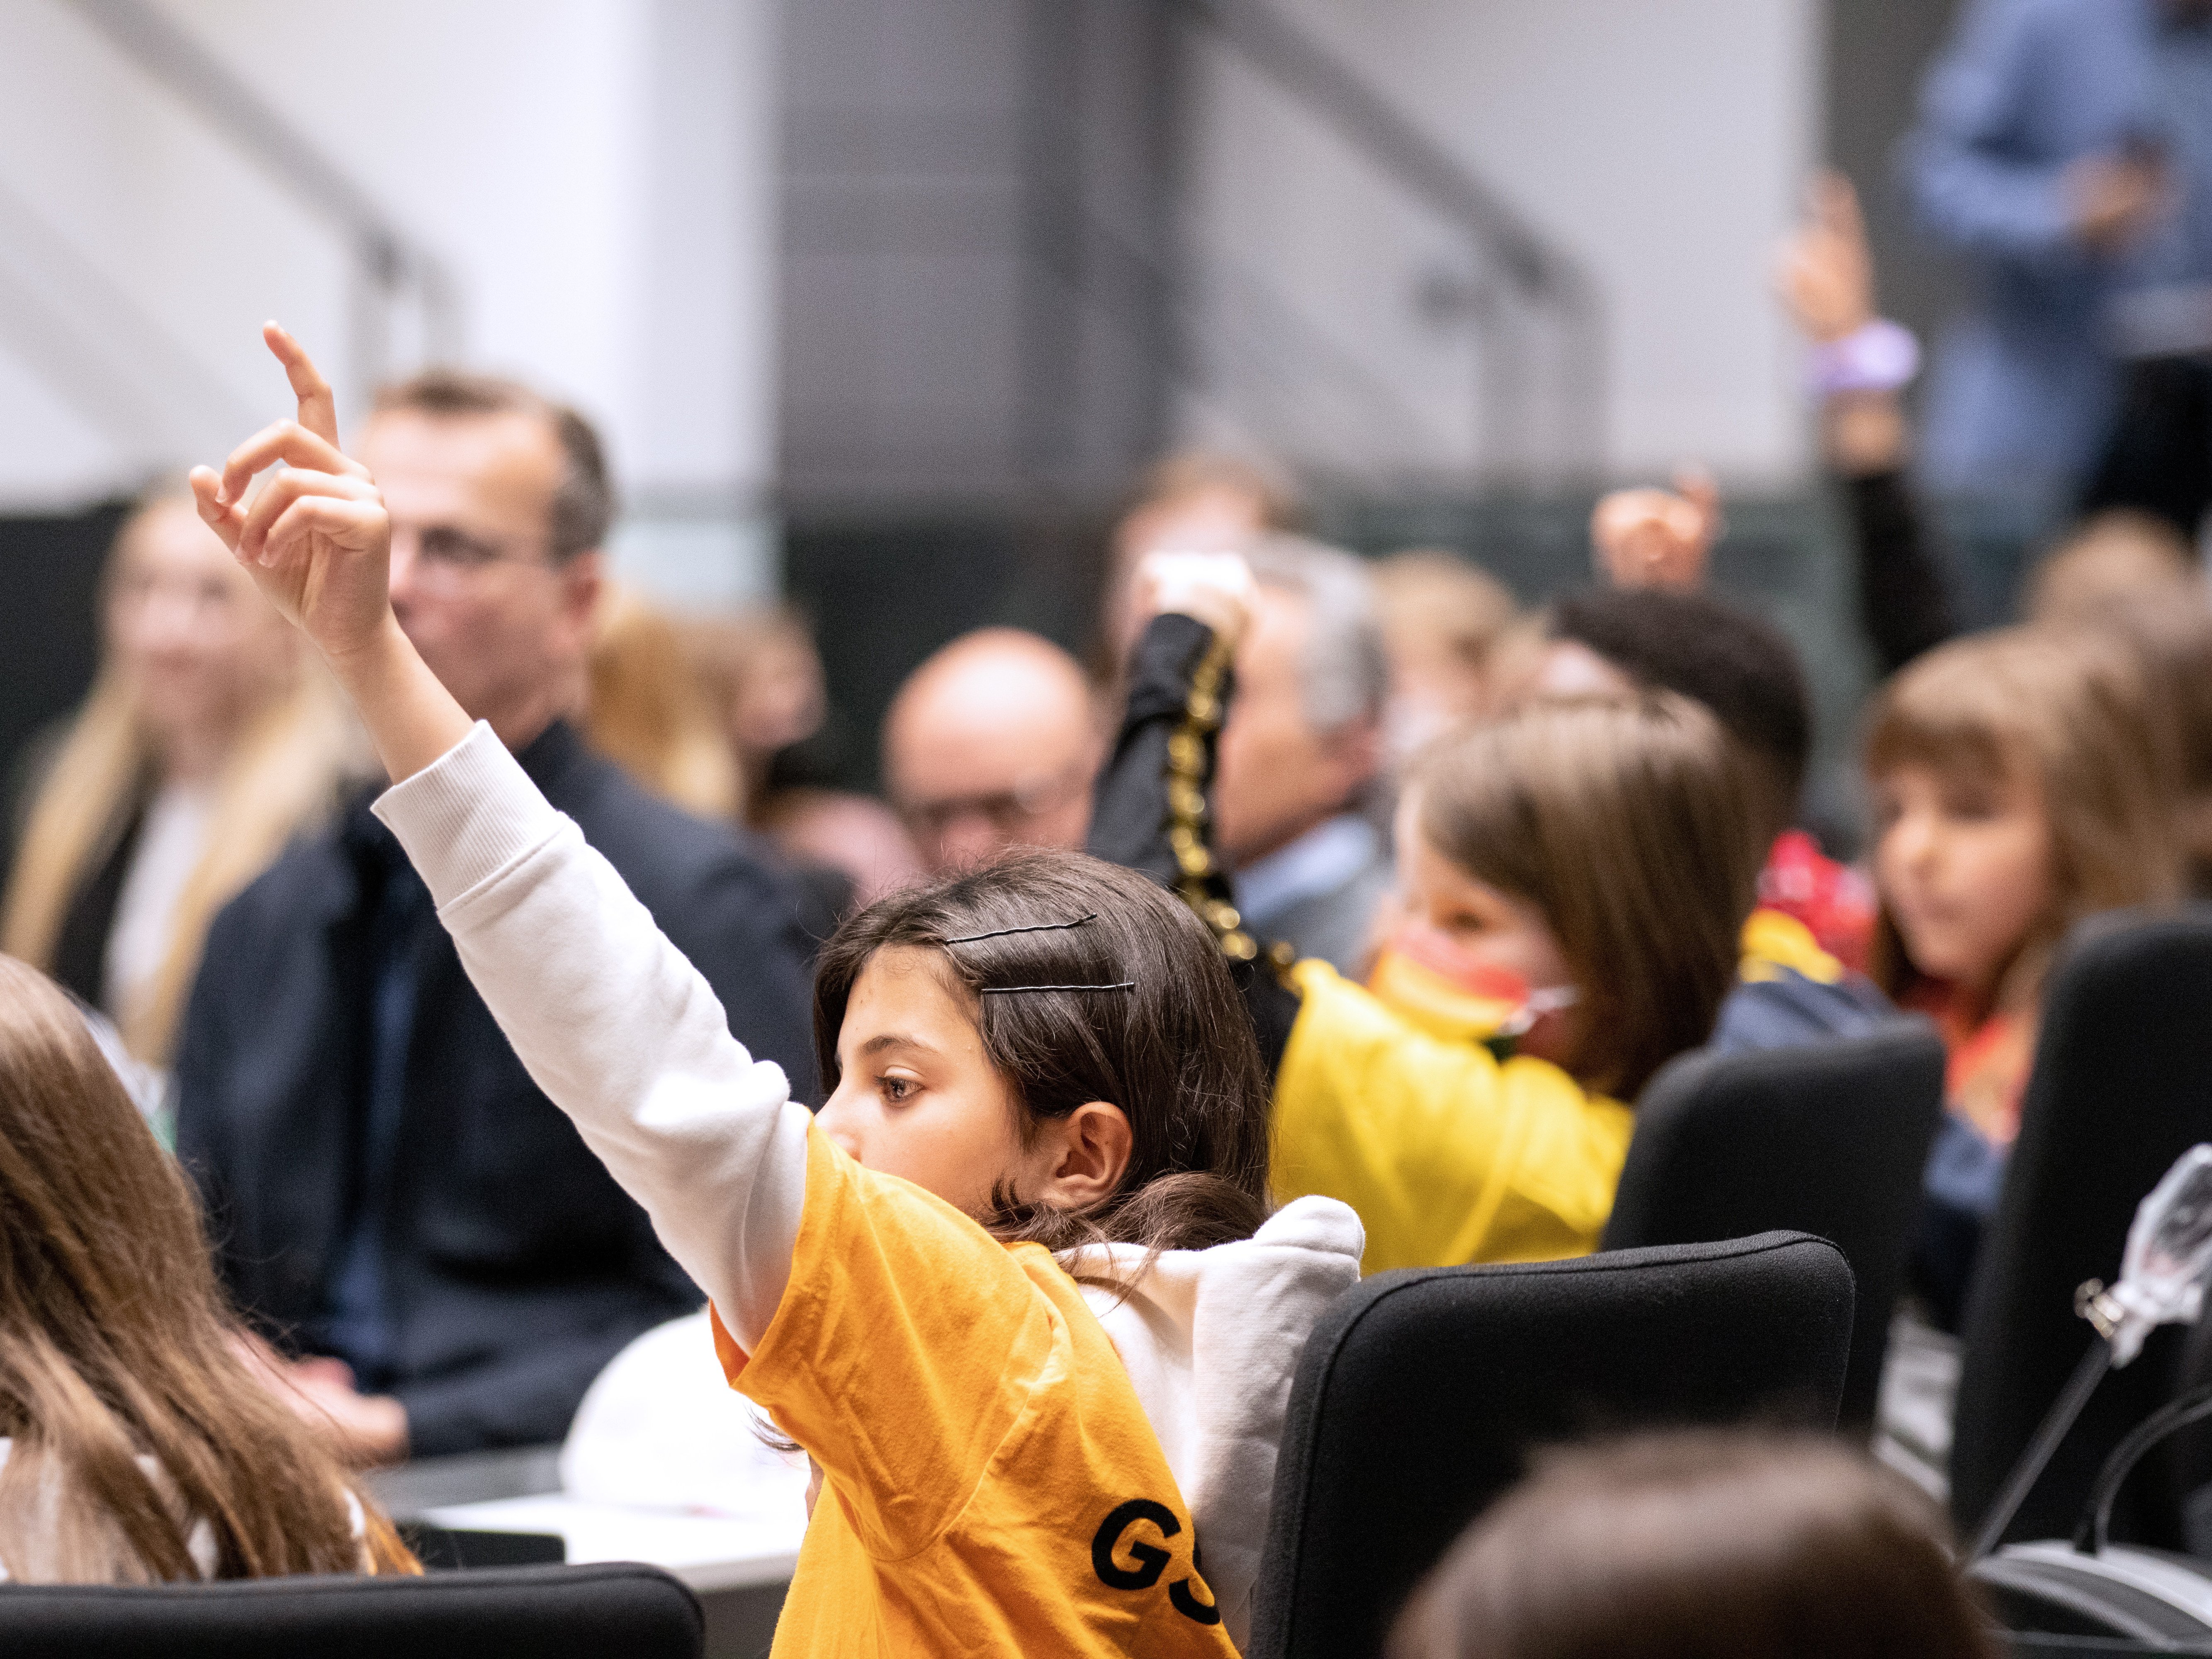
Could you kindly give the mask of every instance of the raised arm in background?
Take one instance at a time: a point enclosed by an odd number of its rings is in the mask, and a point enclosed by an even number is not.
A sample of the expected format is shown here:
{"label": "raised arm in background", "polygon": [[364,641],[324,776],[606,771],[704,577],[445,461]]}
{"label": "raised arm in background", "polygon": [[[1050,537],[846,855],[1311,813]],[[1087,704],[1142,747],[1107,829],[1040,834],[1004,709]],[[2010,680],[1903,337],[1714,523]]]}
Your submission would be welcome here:
{"label": "raised arm in background", "polygon": [[1278,1069],[1299,1004],[1266,947],[1243,927],[1231,876],[1218,853],[1208,797],[1216,766],[1218,735],[1233,692],[1232,655],[1248,625],[1252,597],[1251,573],[1236,556],[1158,553],[1147,556],[1133,577],[1133,605],[1142,629],[1126,669],[1127,686],[1122,720],[1097,781],[1086,852],[1139,872],[1181,896],[1212,930],[1248,1006],[1270,1076]]}
{"label": "raised arm in background", "polygon": [[1872,263],[1856,192],[1842,174],[1830,173],[1815,180],[1807,220],[1785,245],[1778,276],[1781,296],[1811,348],[1824,464],[1842,490],[1854,557],[1861,618],[1884,677],[1958,631],[1952,604],[1935,551],[1929,524],[1909,472],[1910,427],[1900,394],[1917,360],[1910,335],[1876,314]]}

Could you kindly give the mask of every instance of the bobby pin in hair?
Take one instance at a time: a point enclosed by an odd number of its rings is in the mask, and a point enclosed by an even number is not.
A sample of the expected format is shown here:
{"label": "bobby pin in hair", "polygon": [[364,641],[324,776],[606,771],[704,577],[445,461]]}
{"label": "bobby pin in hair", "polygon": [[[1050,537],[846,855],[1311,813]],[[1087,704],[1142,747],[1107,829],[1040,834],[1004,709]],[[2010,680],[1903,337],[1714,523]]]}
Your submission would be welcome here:
{"label": "bobby pin in hair", "polygon": [[1115,983],[1048,984],[980,988],[979,995],[1038,992],[1109,992],[1133,990],[1136,981],[1124,981]]}
{"label": "bobby pin in hair", "polygon": [[945,938],[939,942],[945,945],[964,944],[1010,935],[1043,931],[1056,931],[1075,928],[1095,921],[1098,917],[1094,911],[1073,921],[1012,927],[965,936]]}

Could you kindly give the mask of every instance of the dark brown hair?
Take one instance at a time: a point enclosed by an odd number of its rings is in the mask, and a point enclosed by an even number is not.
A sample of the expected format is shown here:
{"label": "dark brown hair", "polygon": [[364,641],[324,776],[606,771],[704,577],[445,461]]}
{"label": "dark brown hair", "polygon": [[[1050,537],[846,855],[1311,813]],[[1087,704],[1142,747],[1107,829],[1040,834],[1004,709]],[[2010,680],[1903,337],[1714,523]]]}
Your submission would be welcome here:
{"label": "dark brown hair", "polygon": [[[2172,726],[2154,715],[2147,676],[2118,638],[2087,630],[2033,626],[2002,629],[1952,641],[1915,660],[1885,686],[1869,715],[1863,755],[1870,781],[1903,766],[1919,763],[1942,774],[1996,782],[2025,769],[2039,786],[2051,836],[2053,901],[2002,973],[2000,1001],[2011,1004],[2034,994],[2052,953],[2071,924],[2100,910],[2173,900],[2182,884],[2174,810],[2178,763]],[[1894,996],[1910,990],[1918,979],[1886,904],[1878,920],[1871,966],[1875,981]]]}
{"label": "dark brown hair", "polygon": [[1741,925],[1752,908],[1765,848],[1747,763],[1709,712],[1687,698],[1662,691],[1631,702],[1539,703],[1444,738],[1418,758],[1410,776],[1421,830],[1438,854],[1476,878],[1534,905],[1556,939],[1580,993],[1583,1035],[1569,1069],[1585,1086],[1631,1101],[1663,1061],[1705,1041],[1737,971]]}
{"label": "dark brown hair", "polygon": [[615,497],[601,442],[594,428],[580,413],[509,379],[447,368],[433,368],[378,391],[372,409],[377,414],[410,412],[439,418],[517,413],[544,421],[561,449],[564,466],[549,507],[549,545],[551,560],[558,564],[602,546],[615,514]]}
{"label": "dark brown hair", "polygon": [[1983,1615],[1952,1562],[1942,1523],[1928,1500],[1896,1474],[1826,1440],[1711,1431],[1662,1434],[1555,1453],[1471,1528],[1413,1595],[1389,1643],[1389,1659],[1996,1659]]}
{"label": "dark brown hair", "polygon": [[[13,1439],[0,1479],[0,1560],[17,1582],[143,1582],[198,1577],[186,1540],[196,1521],[211,1528],[220,1578],[361,1571],[365,1555],[348,1514],[348,1478],[306,1425],[248,1371],[237,1350],[244,1334],[220,1293],[186,1181],[134,1109],[76,1008],[50,980],[14,958],[0,957],[0,1431]],[[357,1492],[369,1522],[368,1559],[380,1570],[413,1570],[412,1557]]]}
{"label": "dark brown hair", "polygon": [[[1090,1100],[1118,1105],[1133,1130],[1133,1153],[1121,1185],[1100,1206],[1081,1215],[1030,1206],[1006,1193],[986,1224],[1005,1241],[1037,1240],[1057,1250],[1095,1242],[1127,1242],[1154,1249],[1195,1249],[1249,1236],[1267,1213],[1268,1089],[1249,1018],[1210,933],[1188,908],[1138,874],[1079,854],[1031,849],[1008,854],[985,866],[888,896],[851,917],[822,950],[815,985],[815,1043],[825,1089],[838,1084],[837,1039],[853,988],[869,958],[885,946],[914,946],[937,953],[949,988],[967,1000],[989,1060],[1016,1094],[1025,1141],[1039,1121],[1062,1119]],[[1000,988],[1125,983],[1129,990],[994,992]],[[1089,916],[1082,926],[1041,927]]]}
{"label": "dark brown hair", "polygon": [[1796,649],[1787,636],[1766,621],[1706,593],[1600,586],[1570,595],[1555,605],[1547,623],[1550,638],[1579,643],[1622,672],[1642,690],[1674,691],[1707,708],[1759,768],[1762,811],[1770,839],[1788,829],[1795,817],[1813,743],[1810,701]]}

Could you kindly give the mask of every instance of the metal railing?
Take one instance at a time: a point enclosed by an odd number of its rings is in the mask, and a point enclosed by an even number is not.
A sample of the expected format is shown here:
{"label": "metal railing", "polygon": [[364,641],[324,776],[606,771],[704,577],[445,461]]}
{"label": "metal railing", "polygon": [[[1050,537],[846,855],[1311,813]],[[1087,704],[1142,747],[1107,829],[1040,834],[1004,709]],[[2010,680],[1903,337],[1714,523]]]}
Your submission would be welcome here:
{"label": "metal railing", "polygon": [[[1547,238],[1509,203],[1346,64],[1263,0],[1165,0],[1176,12],[1203,27],[1407,194],[1425,204],[1466,238],[1477,272],[1472,283],[1431,284],[1422,298],[1430,309],[1467,316],[1481,337],[1476,422],[1492,477],[1516,480],[1545,473],[1593,474],[1600,469],[1607,392],[1603,307],[1597,281],[1577,258]],[[1548,382],[1550,409],[1535,406]],[[1550,362],[1538,361],[1548,337]]]}
{"label": "metal railing", "polygon": [[227,66],[146,0],[68,0],[120,53],[167,88],[210,128],[223,136],[310,212],[335,226],[349,246],[349,369],[356,387],[372,387],[391,372],[394,316],[410,296],[419,311],[423,357],[431,362],[459,362],[463,353],[465,318],[459,287],[444,262],[401,228],[365,189]]}
{"label": "metal railing", "polygon": [[[1044,234],[1030,236],[1029,257],[1137,341],[1168,385],[1194,398],[1220,400],[1230,420],[1252,426],[1243,436],[1285,464],[1323,455],[1332,477],[1358,487],[1386,490],[1400,480],[1372,459],[1375,452],[1415,455],[1437,446],[1433,424],[1384,377],[1313,325],[1262,273],[1216,250],[1206,253],[1202,283],[1184,269],[1171,267],[1101,220],[1063,202]],[[1339,441],[1346,426],[1364,434],[1365,455],[1346,457]]]}
{"label": "metal railing", "polygon": [[16,191],[0,184],[0,332],[21,362],[80,416],[135,456],[210,453],[254,425],[256,417],[216,372],[196,358]]}

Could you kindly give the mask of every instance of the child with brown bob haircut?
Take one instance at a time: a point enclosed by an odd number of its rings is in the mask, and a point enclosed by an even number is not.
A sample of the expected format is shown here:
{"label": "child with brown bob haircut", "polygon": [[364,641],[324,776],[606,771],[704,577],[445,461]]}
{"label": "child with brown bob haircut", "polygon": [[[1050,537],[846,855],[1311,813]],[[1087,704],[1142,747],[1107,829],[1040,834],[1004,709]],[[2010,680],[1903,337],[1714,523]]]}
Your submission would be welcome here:
{"label": "child with brown bob haircut", "polygon": [[1366,1269],[1549,1259],[1593,1250],[1608,1217],[1634,1122],[1631,1103],[1665,1060],[1705,1041],[1737,972],[1738,943],[1765,849],[1749,768],[1709,711],[1681,696],[1657,692],[1622,702],[1537,703],[1440,738],[1413,762],[1396,814],[1397,915],[1365,987],[1313,960],[1261,963],[1213,850],[1203,792],[1229,695],[1226,640],[1238,629],[1249,580],[1234,560],[1188,555],[1148,566],[1142,589],[1153,619],[1133,663],[1127,716],[1099,795],[1091,846],[1170,885],[1208,921],[1243,975],[1248,1001],[1277,1063],[1273,1175],[1278,1196],[1324,1193],[1357,1209],[1367,1231]]}
{"label": "child with brown bob haircut", "polygon": [[131,1583],[309,1573],[420,1571],[388,1523],[373,1510],[314,1431],[258,1376],[251,1339],[219,1290],[191,1189],[127,1095],[76,1005],[45,975],[12,957],[0,957],[0,1580],[15,1583]]}
{"label": "child with brown bob haircut", "polygon": [[[391,527],[373,479],[339,450],[328,387],[295,343],[272,324],[265,334],[300,396],[300,422],[279,422],[193,479],[203,515],[320,650],[361,712],[395,785],[376,805],[422,873],[469,974],[532,1074],[651,1218],[667,1249],[708,1294],[724,1371],[815,1463],[817,1494],[776,1636],[776,1652],[1228,1656],[1248,1619],[1291,1369],[1320,1309],[1357,1277],[1359,1224],[1344,1206],[1316,1200],[1267,1215],[1265,1078],[1234,989],[1203,928],[1141,878],[1071,854],[1036,854],[883,899],[848,922],[826,950],[816,993],[817,1044],[830,1097],[816,1118],[730,1034],[713,994],[605,862],[542,796],[486,725],[472,724],[408,641],[387,602]],[[278,459],[290,464],[248,500],[246,484]]]}
{"label": "child with brown bob haircut", "polygon": [[1554,1453],[1469,1528],[1413,1596],[1388,1645],[1389,1659],[1996,1659],[1988,1623],[1954,1565],[1945,1529],[1929,1502],[1900,1477],[1832,1442],[1708,1431],[1666,1433]]}
{"label": "child with brown bob haircut", "polygon": [[2150,708],[2145,677],[2118,639],[2090,632],[2028,626],[1961,638],[1920,657],[1887,684],[1870,712],[1863,751],[1875,830],[1874,866],[1881,904],[1872,964],[1874,978],[1901,1006],[1934,1017],[1948,1047],[1947,1117],[1929,1166],[1928,1212],[1916,1274],[1939,1320],[1954,1323],[1982,1224],[1995,1209],[2006,1152],[2016,1133],[2050,964],[2069,927],[2097,911],[2173,901],[2182,890],[2171,738]]}

